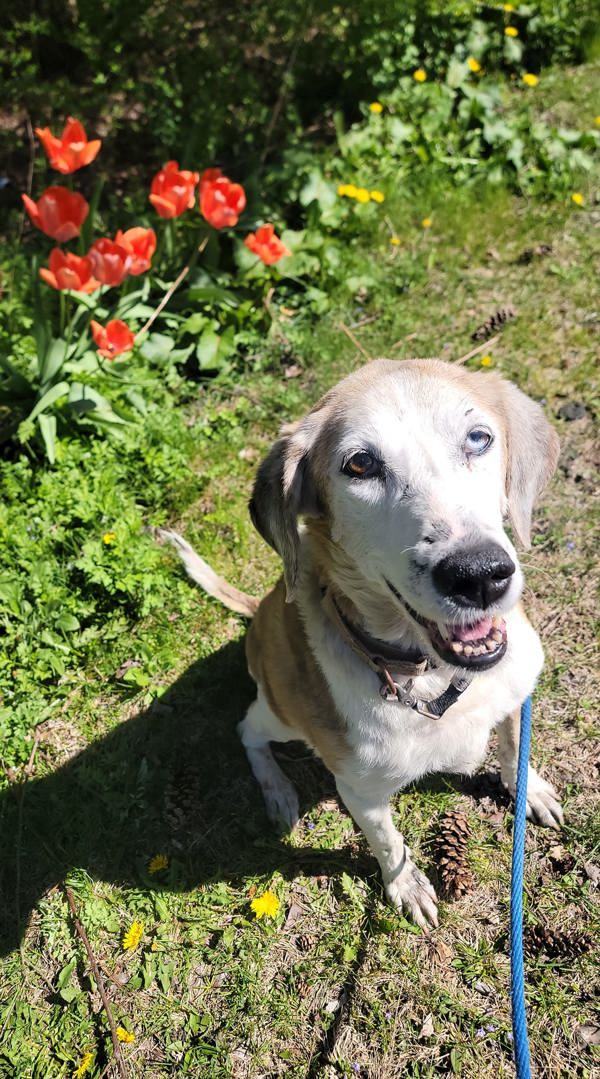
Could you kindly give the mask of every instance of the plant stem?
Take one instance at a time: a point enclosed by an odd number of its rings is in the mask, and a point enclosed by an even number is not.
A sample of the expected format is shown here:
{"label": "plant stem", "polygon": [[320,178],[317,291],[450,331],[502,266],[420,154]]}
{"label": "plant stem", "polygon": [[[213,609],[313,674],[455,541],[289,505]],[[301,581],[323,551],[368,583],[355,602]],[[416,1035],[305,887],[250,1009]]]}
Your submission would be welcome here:
{"label": "plant stem", "polygon": [[137,342],[150,328],[158,316],[167,304],[173,294],[187,275],[197,259],[208,243],[208,236],[205,236],[199,245],[195,248],[186,265],[184,266],[175,280],[169,288],[158,305],[142,328],[136,335]]}

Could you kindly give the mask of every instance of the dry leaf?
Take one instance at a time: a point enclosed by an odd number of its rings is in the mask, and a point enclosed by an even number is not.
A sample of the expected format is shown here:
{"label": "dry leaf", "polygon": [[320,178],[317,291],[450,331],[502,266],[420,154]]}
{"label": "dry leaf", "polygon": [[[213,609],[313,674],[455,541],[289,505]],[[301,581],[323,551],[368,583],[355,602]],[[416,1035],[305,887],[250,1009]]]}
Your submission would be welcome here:
{"label": "dry leaf", "polygon": [[600,1045],[600,1024],[583,1024],[575,1028],[574,1033],[578,1041],[584,1045],[595,1046]]}
{"label": "dry leaf", "polygon": [[296,903],[292,902],[283,928],[289,928],[304,914],[303,908]]}
{"label": "dry leaf", "polygon": [[433,1036],[434,1032],[433,1018],[430,1012],[426,1017],[424,1021],[421,1029],[419,1034],[419,1038],[427,1038]]}
{"label": "dry leaf", "polygon": [[291,379],[299,377],[303,372],[302,367],[297,364],[291,364],[285,368],[284,373],[284,377],[287,379]]}

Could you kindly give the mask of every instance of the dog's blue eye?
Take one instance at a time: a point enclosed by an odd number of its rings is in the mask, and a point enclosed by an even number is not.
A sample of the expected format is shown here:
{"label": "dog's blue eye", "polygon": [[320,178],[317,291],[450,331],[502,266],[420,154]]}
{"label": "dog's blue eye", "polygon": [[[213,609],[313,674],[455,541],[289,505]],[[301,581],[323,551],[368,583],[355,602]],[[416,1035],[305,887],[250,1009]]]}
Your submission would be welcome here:
{"label": "dog's blue eye", "polygon": [[343,472],[349,476],[362,479],[372,477],[381,472],[381,462],[366,451],[359,451],[351,456],[343,465]]}
{"label": "dog's blue eye", "polygon": [[481,428],[474,428],[467,436],[464,447],[467,454],[473,455],[477,455],[481,454],[487,450],[493,441],[493,437],[491,433],[485,429]]}

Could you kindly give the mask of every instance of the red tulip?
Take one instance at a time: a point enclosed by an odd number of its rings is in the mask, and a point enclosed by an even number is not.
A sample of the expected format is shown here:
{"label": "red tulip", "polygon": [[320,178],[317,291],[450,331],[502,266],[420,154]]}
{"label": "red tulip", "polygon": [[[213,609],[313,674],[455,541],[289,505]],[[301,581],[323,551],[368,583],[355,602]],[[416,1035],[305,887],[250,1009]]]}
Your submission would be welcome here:
{"label": "red tulip", "polygon": [[60,138],[53,136],[49,128],[36,128],[36,133],[42,144],[51,166],[62,174],[69,174],[91,163],[97,155],[101,146],[101,140],[88,140],[81,122],[69,116]]}
{"label": "red tulip", "polygon": [[243,188],[240,184],[232,183],[226,176],[221,176],[211,181],[207,180],[200,194],[200,210],[205,219],[216,229],[235,226],[246,204],[246,196]]}
{"label": "red tulip", "polygon": [[127,251],[131,259],[128,272],[132,276],[140,275],[150,269],[152,257],[156,249],[157,239],[154,230],[140,227],[134,227],[123,233],[120,229],[115,236],[115,244],[119,245]]}
{"label": "red tulip", "polygon": [[211,184],[223,176],[222,170],[218,167],[205,169],[200,177],[199,188],[200,198],[206,186]]}
{"label": "red tulip", "polygon": [[100,287],[100,282],[94,278],[90,259],[86,257],[81,257],[69,252],[65,252],[58,248],[53,248],[49,258],[49,269],[45,267],[40,268],[39,275],[47,284],[58,290],[71,290],[86,293],[91,293]]}
{"label": "red tulip", "polygon": [[66,242],[78,236],[89,211],[89,205],[82,195],[59,186],[51,186],[44,191],[37,203],[25,194],[21,196],[26,210],[33,224],[47,235],[62,243]]}
{"label": "red tulip", "polygon": [[168,161],[155,176],[152,181],[149,199],[159,215],[168,219],[178,217],[188,209],[193,207],[195,199],[194,190],[199,180],[199,173],[180,170],[177,161]]}
{"label": "red tulip", "polygon": [[94,341],[98,347],[99,355],[111,360],[122,354],[131,350],[134,344],[134,334],[124,321],[118,319],[110,321],[104,327],[92,318],[90,325]]}
{"label": "red tulip", "polygon": [[110,286],[116,286],[120,285],[129,272],[133,257],[125,247],[118,243],[107,238],[101,238],[94,243],[87,254],[92,266],[94,274],[101,283]]}
{"label": "red tulip", "polygon": [[265,224],[257,229],[256,233],[248,235],[244,241],[245,245],[267,265],[272,265],[284,257],[289,256],[291,252],[274,232],[273,224]]}

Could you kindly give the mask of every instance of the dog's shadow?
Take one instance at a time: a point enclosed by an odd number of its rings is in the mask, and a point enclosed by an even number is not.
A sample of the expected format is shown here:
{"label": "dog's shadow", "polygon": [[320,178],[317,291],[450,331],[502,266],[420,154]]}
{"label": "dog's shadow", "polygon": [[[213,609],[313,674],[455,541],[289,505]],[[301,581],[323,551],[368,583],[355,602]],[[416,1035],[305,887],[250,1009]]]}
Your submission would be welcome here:
{"label": "dog's shadow", "polygon": [[[377,874],[377,865],[361,845],[335,850],[292,844],[277,836],[266,817],[260,792],[250,772],[235,728],[256,692],[247,674],[242,642],[234,642],[190,666],[164,694],[148,708],[87,747],[52,773],[11,787],[0,795],[0,895],[1,901],[0,950],[3,954],[15,948],[41,896],[75,869],[86,871],[92,879],[156,890],[189,891],[203,883],[225,881],[240,886],[247,877],[279,871],[286,877],[352,871]],[[307,750],[284,746],[279,751],[285,769],[299,790],[303,814],[325,798],[336,798],[334,779]],[[504,798],[484,774],[465,782],[451,777],[450,784],[479,799],[490,795],[502,805]],[[169,867],[154,875],[149,872],[149,861],[160,852],[168,855]],[[435,775],[416,787],[434,792],[448,786],[448,779]]]}
{"label": "dog's shadow", "polygon": [[[220,880],[240,885],[247,876],[279,870],[284,876],[339,871],[354,864],[364,870],[365,857],[353,850],[336,851],[297,847],[278,837],[266,820],[260,792],[250,773],[235,728],[256,692],[245,670],[243,645],[236,641],[190,666],[162,697],[146,710],[87,747],[51,774],[13,786],[0,796],[0,890],[2,897],[1,951],[5,953],[17,946],[31,912],[47,889],[63,881],[73,868],[85,870],[92,879],[159,890],[188,891],[205,882]],[[333,780],[317,761],[284,748],[286,770],[300,787],[302,812],[335,791]],[[169,855],[169,867],[156,875],[149,874],[148,863],[159,852]]]}

